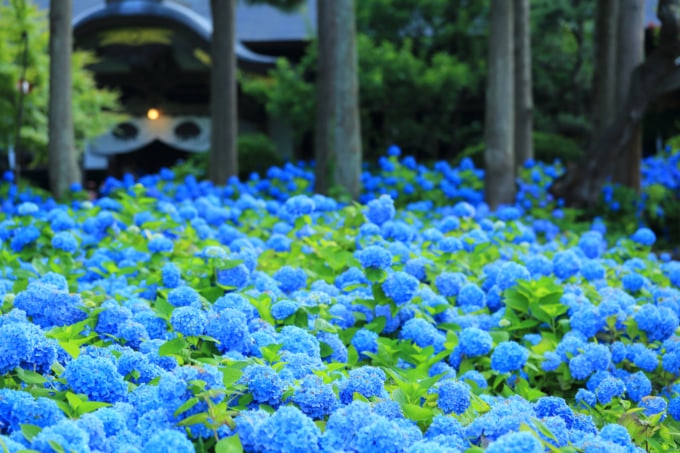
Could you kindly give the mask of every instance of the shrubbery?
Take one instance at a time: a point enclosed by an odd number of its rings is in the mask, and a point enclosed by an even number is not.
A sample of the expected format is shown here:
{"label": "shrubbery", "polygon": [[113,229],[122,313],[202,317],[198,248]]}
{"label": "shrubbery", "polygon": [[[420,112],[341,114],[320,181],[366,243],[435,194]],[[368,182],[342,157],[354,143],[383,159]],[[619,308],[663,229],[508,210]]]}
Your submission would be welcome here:
{"label": "shrubbery", "polygon": [[12,452],[25,448],[42,451],[240,451],[458,451],[521,452],[560,449],[564,451],[674,451],[679,447],[674,435],[680,427],[680,342],[680,264],[665,254],[651,254],[657,235],[643,227],[626,236],[609,236],[603,223],[580,225],[587,231],[565,230],[557,226],[563,211],[544,192],[560,168],[530,163],[522,174],[518,203],[491,214],[479,200],[483,173],[467,159],[457,168],[441,162],[428,169],[392,147],[376,173],[365,172],[363,204],[346,204],[309,192],[314,174],[309,167],[289,164],[243,182],[233,179],[224,188],[167,170],[139,179],[107,180],[103,198],[89,203],[76,185],[71,204],[61,205],[29,192],[19,192],[6,175],[0,225],[3,300],[0,317],[0,441]]}

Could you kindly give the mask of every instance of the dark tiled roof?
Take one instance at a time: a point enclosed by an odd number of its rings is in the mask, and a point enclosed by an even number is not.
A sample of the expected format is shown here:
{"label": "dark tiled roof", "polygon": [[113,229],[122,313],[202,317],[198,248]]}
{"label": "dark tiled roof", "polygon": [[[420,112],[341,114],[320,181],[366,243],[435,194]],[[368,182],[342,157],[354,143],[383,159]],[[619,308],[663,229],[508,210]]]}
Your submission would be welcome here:
{"label": "dark tiled roof", "polygon": [[[252,6],[246,4],[243,0],[239,0],[237,5],[236,18],[236,38],[242,42],[257,41],[297,41],[306,40],[315,33],[316,13],[316,0],[308,0],[297,12],[289,13],[281,11],[274,7],[260,5]],[[206,19],[211,21],[210,0],[162,0],[166,2],[172,2],[187,7]],[[73,16],[77,17],[90,10],[103,7],[106,0],[73,0]],[[49,6],[50,0],[32,0],[41,8],[46,10]]]}

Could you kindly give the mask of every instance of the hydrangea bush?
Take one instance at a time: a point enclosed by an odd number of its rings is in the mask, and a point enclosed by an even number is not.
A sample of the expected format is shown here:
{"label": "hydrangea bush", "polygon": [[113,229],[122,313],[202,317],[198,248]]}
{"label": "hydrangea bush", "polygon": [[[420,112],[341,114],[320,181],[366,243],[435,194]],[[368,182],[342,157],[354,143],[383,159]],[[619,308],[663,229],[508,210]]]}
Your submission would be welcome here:
{"label": "hydrangea bush", "polygon": [[378,172],[363,175],[367,190],[360,203],[349,204],[311,193],[311,169],[302,165],[271,169],[265,177],[219,187],[168,171],[139,179],[107,180],[103,198],[88,202],[75,186],[73,201],[64,205],[17,188],[7,175],[0,223],[2,304],[0,318],[0,443],[6,451],[146,452],[235,451],[274,452],[354,451],[359,452],[621,452],[677,450],[680,414],[680,263],[651,252],[657,236],[644,226],[628,237],[611,238],[600,221],[579,232],[561,229],[556,221],[565,213],[546,194],[547,185],[560,173],[560,167],[529,163],[519,184],[518,203],[490,213],[481,200],[482,171],[465,161],[456,169],[442,162],[429,169],[391,149]]}

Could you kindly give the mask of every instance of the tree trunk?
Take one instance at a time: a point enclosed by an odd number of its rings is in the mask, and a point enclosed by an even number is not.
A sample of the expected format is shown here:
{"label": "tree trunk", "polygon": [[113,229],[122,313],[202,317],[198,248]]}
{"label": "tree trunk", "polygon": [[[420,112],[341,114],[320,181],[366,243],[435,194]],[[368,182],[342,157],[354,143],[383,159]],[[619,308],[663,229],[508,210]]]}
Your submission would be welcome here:
{"label": "tree trunk", "polygon": [[326,192],[334,185],[338,186],[354,199],[358,198],[361,192],[361,176],[362,154],[359,113],[355,15],[353,0],[334,0],[320,3],[318,15],[319,27],[319,76],[316,144],[317,168],[316,173],[318,190]]}
{"label": "tree trunk", "polygon": [[[635,69],[644,59],[644,21],[645,17],[644,0],[622,0],[619,8],[619,34],[617,58],[617,72],[618,76],[617,85],[617,110],[623,108],[627,94],[630,88],[631,77]],[[616,162],[616,167],[613,174],[613,182],[621,184],[639,191],[640,187],[640,163],[642,156],[642,140],[641,125],[638,124],[632,134],[630,142],[623,151],[621,156]]]}
{"label": "tree trunk", "polygon": [[516,190],[515,183],[514,133],[514,84],[513,61],[513,3],[507,0],[491,0],[490,9],[490,20],[485,123],[485,201],[493,211],[501,204],[514,204]]}
{"label": "tree trunk", "polygon": [[610,125],[614,120],[619,104],[617,100],[617,79],[618,31],[619,5],[621,0],[598,0],[596,8],[595,38],[595,58],[593,68],[593,122],[594,132]]}
{"label": "tree trunk", "polygon": [[515,95],[515,134],[514,141],[515,167],[519,168],[528,160],[534,158],[533,143],[533,105],[531,61],[530,16],[530,0],[514,0],[514,40],[515,51],[514,55]]}
{"label": "tree trunk", "polygon": [[211,6],[213,29],[211,48],[211,58],[212,62],[211,75],[211,148],[209,152],[209,160],[208,177],[215,185],[225,185],[229,177],[238,175],[238,160],[237,147],[238,125],[237,90],[236,70],[237,66],[235,51],[235,0],[211,0]]}
{"label": "tree trunk", "polygon": [[568,206],[583,208],[593,208],[598,202],[602,185],[613,174],[617,161],[625,152],[634,137],[637,128],[649,103],[659,96],[678,86],[680,71],[675,62],[680,55],[680,0],[660,0],[657,14],[662,25],[661,29],[659,47],[640,64],[632,72],[630,85],[624,106],[617,114],[614,122],[608,127],[597,133],[588,153],[581,161],[552,184],[551,191],[553,196],[564,199]]}
{"label": "tree trunk", "polygon": [[49,17],[50,23],[50,36],[49,40],[50,64],[48,131],[48,163],[50,190],[56,199],[61,199],[66,194],[73,183],[82,182],[74,142],[74,133],[72,111],[72,76],[71,72],[72,38],[71,20],[72,16],[72,0],[51,0]]}
{"label": "tree trunk", "polygon": [[335,153],[332,133],[334,121],[335,106],[333,102],[332,78],[335,71],[334,66],[333,50],[337,39],[337,32],[333,15],[333,8],[328,1],[320,1],[317,5],[317,25],[318,65],[316,94],[317,98],[316,124],[315,135],[315,191],[327,196],[333,183],[333,161]]}

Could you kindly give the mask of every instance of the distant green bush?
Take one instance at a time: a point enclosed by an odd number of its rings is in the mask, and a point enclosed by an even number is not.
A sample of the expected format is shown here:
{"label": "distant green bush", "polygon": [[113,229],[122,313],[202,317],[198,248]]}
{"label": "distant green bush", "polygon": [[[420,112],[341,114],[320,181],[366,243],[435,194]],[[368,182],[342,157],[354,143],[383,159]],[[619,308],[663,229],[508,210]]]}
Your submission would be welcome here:
{"label": "distant green bush", "polygon": [[[555,134],[544,132],[536,131],[533,133],[534,155],[536,160],[548,163],[551,163],[558,159],[563,163],[579,160],[582,155],[582,150],[575,140]],[[456,156],[453,163],[457,165],[466,157],[471,158],[477,167],[484,168],[484,153],[485,147],[484,142],[469,146]]]}
{"label": "distant green bush", "polygon": [[[262,133],[245,133],[238,136],[238,148],[239,178],[245,180],[249,178],[252,173],[257,173],[263,176],[270,167],[283,165],[284,159],[277,152],[274,142],[266,135]],[[207,170],[209,159],[209,152],[194,153],[183,163],[175,167],[175,171],[178,176],[182,177],[190,174],[198,178],[204,178],[207,174]]]}
{"label": "distant green bush", "polygon": [[256,173],[264,175],[268,169],[274,166],[280,166],[284,163],[284,159],[277,152],[274,142],[266,135],[262,133],[246,133],[240,135],[238,139],[239,173],[242,179],[249,177],[251,173]]}

